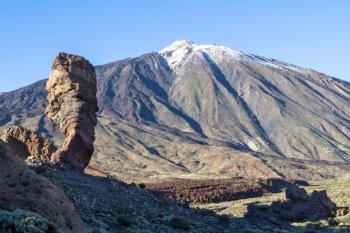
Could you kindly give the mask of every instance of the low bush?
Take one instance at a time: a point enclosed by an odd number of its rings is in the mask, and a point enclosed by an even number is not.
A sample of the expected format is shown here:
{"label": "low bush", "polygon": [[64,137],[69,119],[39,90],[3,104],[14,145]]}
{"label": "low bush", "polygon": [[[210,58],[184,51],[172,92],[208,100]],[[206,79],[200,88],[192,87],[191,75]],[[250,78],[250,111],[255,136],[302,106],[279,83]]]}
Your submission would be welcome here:
{"label": "low bush", "polygon": [[123,215],[119,215],[117,218],[118,221],[122,226],[127,227],[131,227],[129,226],[134,225],[134,223],[133,219],[129,216]]}
{"label": "low bush", "polygon": [[179,217],[173,217],[170,221],[169,225],[175,229],[185,230],[189,230],[190,226],[187,220],[184,219]]}
{"label": "low bush", "polygon": [[62,233],[58,229],[56,225],[39,215],[35,213],[18,209],[11,212],[0,210],[0,233]]}

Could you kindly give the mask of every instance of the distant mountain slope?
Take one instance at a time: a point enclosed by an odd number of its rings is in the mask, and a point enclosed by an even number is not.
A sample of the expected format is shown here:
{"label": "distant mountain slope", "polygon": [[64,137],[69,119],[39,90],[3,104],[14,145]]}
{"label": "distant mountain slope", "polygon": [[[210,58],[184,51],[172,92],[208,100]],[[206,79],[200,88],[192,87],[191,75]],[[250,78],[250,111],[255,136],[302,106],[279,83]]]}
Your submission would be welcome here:
{"label": "distant mountain slope", "polygon": [[[98,79],[99,121],[96,133],[96,153],[92,162],[92,166],[123,176],[170,176],[175,175],[208,174],[244,176],[284,176],[298,178],[306,175],[312,178],[347,172],[350,159],[350,84],[346,82],[306,69],[271,59],[248,54],[217,45],[197,45],[185,40],[176,42],[161,51],[96,67]],[[55,127],[43,117],[46,101],[44,80],[30,86],[11,92],[0,95],[0,125],[21,124],[53,137],[61,137]]]}

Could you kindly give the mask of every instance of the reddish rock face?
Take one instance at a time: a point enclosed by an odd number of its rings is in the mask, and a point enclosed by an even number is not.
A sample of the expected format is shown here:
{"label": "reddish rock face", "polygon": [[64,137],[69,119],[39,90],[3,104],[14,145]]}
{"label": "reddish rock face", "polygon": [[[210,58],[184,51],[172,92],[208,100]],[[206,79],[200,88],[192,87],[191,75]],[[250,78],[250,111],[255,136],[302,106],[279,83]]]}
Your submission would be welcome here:
{"label": "reddish rock face", "polygon": [[[63,191],[46,178],[38,174],[28,167],[23,160],[24,156],[36,156],[38,152],[31,138],[42,138],[39,136],[33,136],[33,133],[23,128],[14,127],[8,129],[3,132],[4,138],[14,138],[21,142],[23,141],[23,145],[27,145],[29,153],[25,154],[22,150],[16,151],[17,142],[15,143],[11,140],[5,142],[0,139],[0,210],[13,211],[17,209],[21,209],[37,213],[56,224],[61,228],[62,232],[69,233],[85,233],[84,225],[78,214],[76,213],[74,205],[66,196]],[[45,149],[41,149],[39,154],[40,156]]]}
{"label": "reddish rock face", "polygon": [[77,169],[82,170],[87,166],[94,151],[93,143],[95,139],[94,134],[94,128],[97,124],[97,120],[95,114],[98,110],[96,95],[96,76],[94,68],[89,62],[82,57],[63,53],[59,53],[53,63],[51,73],[46,85],[48,104],[46,111],[47,117],[57,124],[60,128],[61,132],[65,135],[65,139],[60,149],[53,154],[51,158],[52,162],[67,162]]}
{"label": "reddish rock face", "polygon": [[36,133],[21,126],[10,126],[0,133],[0,139],[4,141],[7,149],[9,151],[13,154],[15,154],[23,159],[39,162],[46,162],[50,160],[50,156],[55,150],[53,143],[48,139],[44,137],[37,135]]}

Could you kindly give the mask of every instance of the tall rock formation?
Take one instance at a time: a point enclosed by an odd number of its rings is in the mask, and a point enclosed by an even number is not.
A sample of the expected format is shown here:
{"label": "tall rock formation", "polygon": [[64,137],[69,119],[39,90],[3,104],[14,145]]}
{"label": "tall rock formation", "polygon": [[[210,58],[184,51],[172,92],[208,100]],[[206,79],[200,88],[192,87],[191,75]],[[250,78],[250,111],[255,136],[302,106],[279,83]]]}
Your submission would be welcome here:
{"label": "tall rock formation", "polygon": [[59,53],[52,64],[52,71],[46,85],[48,104],[46,110],[46,116],[58,125],[65,138],[61,148],[52,155],[51,160],[55,162],[62,161],[67,162],[77,169],[82,170],[87,166],[93,153],[94,149],[93,144],[95,139],[94,134],[94,128],[97,124],[97,120],[95,114],[98,110],[96,95],[96,76],[94,67],[86,60],[82,57],[63,53]]}

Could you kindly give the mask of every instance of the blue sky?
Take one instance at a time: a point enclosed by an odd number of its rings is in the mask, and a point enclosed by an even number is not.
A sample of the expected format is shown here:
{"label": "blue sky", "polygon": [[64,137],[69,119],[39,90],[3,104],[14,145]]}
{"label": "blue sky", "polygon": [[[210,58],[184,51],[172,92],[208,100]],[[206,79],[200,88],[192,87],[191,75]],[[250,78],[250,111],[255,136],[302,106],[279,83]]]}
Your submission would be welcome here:
{"label": "blue sky", "polygon": [[13,90],[48,77],[51,63],[58,51],[83,55],[95,65],[102,64],[159,50],[176,40],[187,38],[199,44],[221,44],[241,51],[274,58],[304,67],[310,68],[350,82],[350,58],[350,1],[332,0],[243,0],[239,1],[231,0],[126,0],[122,1],[112,0],[95,1],[89,0],[39,0],[33,1],[5,0],[0,2],[0,79],[0,92]]}

